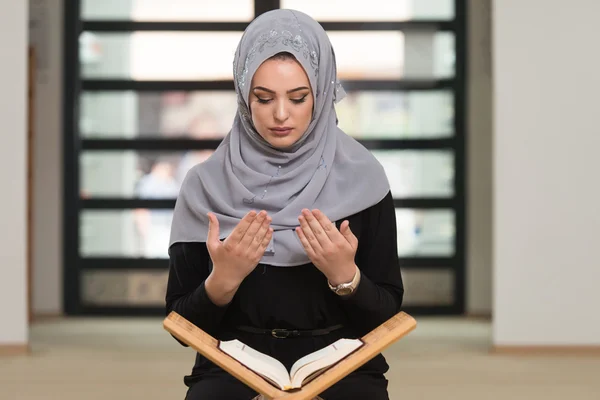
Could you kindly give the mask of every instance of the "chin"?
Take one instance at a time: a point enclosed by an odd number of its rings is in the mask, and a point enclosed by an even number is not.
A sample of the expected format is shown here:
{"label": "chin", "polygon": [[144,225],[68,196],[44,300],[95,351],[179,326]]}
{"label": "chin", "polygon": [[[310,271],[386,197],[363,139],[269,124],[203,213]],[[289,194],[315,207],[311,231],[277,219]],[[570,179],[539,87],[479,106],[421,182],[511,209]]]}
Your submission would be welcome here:
{"label": "chin", "polygon": [[296,138],[271,138],[268,141],[272,146],[279,149],[283,149],[291,147],[298,139]]}

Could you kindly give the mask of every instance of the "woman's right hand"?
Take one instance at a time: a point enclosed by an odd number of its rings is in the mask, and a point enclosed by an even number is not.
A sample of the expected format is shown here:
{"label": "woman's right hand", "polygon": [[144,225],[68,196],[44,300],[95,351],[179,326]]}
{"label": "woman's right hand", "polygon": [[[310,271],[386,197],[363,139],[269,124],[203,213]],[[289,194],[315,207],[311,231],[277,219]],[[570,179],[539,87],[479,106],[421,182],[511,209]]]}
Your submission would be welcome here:
{"label": "woman's right hand", "polygon": [[[223,242],[219,238],[219,223],[215,214],[209,213],[209,226],[207,242],[207,247],[213,263],[213,270],[210,276],[211,282],[210,286],[215,288],[218,293],[213,293],[213,302],[226,304],[233,296],[230,292],[235,292],[241,283],[254,269],[260,261],[272,237],[273,230],[270,226],[271,219],[264,210],[260,212],[250,211],[238,224],[227,238]],[[213,286],[212,283],[219,283]]]}

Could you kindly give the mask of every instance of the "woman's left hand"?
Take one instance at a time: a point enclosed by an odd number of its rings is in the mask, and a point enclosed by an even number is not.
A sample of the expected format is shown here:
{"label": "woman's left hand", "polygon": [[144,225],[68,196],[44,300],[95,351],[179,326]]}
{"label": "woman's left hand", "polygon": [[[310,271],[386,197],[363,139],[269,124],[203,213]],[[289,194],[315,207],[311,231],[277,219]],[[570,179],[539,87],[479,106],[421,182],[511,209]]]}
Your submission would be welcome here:
{"label": "woman's left hand", "polygon": [[343,221],[339,229],[319,210],[312,210],[304,209],[298,219],[301,226],[295,229],[307,254],[313,263],[327,278],[332,286],[351,281],[356,273],[355,255],[358,247],[358,240],[350,229],[348,220]]}

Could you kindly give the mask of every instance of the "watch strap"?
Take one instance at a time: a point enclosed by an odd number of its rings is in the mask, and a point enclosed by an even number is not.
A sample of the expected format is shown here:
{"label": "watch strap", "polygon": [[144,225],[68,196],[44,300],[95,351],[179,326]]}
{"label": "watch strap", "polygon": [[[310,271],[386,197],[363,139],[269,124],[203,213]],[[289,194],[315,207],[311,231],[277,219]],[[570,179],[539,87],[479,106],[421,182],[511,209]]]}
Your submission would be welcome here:
{"label": "watch strap", "polygon": [[[334,286],[328,281],[328,285],[330,289],[339,295],[349,295],[355,291],[360,281],[360,270],[357,265],[355,274],[353,278],[350,282],[344,283]],[[348,291],[350,293],[343,293]]]}

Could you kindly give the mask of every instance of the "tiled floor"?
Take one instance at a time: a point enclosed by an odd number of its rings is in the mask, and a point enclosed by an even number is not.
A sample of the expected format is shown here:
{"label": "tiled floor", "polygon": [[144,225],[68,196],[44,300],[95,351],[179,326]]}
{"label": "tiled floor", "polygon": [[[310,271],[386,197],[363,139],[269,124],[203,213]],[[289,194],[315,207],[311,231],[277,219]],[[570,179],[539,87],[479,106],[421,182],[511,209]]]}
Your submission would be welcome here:
{"label": "tiled floor", "polygon": [[[62,319],[38,323],[33,326],[31,336],[33,353],[29,356],[0,357],[0,400],[93,400],[100,399],[123,400],[183,399],[185,391],[181,377],[190,370],[194,357],[193,350],[182,347],[163,330],[160,319]],[[522,356],[491,355],[489,351],[491,328],[489,323],[462,319],[418,318],[419,324],[416,330],[385,352],[391,367],[388,377],[390,381],[390,399],[395,400],[455,399],[468,400],[521,399],[600,400],[600,357]]]}

